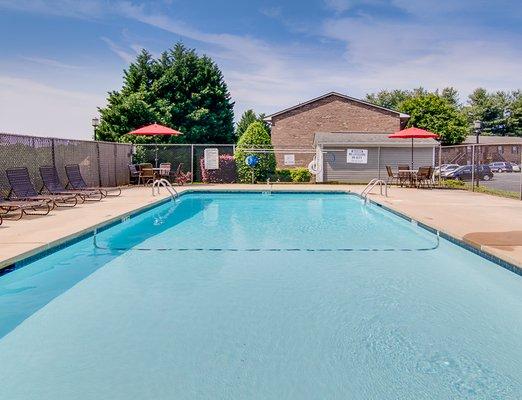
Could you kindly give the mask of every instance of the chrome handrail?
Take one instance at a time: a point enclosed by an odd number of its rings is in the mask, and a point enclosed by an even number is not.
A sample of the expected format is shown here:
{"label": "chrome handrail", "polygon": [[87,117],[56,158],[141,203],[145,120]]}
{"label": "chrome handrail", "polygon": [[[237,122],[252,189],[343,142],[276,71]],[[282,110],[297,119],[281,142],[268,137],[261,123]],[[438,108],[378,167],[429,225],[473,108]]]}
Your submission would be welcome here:
{"label": "chrome handrail", "polygon": [[377,178],[373,178],[365,187],[361,193],[361,196],[364,200],[366,204],[368,196],[373,189],[376,185],[379,185],[380,189],[380,195],[383,195],[383,190],[382,186],[384,185],[385,189],[385,197],[388,197],[388,193],[387,182],[381,179]]}
{"label": "chrome handrail", "polygon": [[156,197],[155,188],[157,188],[157,193],[159,196],[160,192],[160,187],[164,187],[169,193],[174,201],[176,199],[175,198],[179,196],[179,194],[167,179],[162,178],[160,179],[154,180],[154,181],[152,185],[152,195]]}

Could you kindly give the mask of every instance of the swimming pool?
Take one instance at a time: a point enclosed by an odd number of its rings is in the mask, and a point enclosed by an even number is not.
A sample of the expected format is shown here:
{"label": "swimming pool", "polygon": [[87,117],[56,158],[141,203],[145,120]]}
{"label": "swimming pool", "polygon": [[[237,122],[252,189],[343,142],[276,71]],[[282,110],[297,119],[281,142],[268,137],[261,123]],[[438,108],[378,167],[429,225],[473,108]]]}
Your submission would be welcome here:
{"label": "swimming pool", "polygon": [[1,399],[266,399],[522,399],[522,278],[399,217],[373,205],[363,205],[359,198],[345,194],[192,193],[143,213],[96,235],[96,248],[91,237],[0,277],[0,370],[4,379],[0,388]]}

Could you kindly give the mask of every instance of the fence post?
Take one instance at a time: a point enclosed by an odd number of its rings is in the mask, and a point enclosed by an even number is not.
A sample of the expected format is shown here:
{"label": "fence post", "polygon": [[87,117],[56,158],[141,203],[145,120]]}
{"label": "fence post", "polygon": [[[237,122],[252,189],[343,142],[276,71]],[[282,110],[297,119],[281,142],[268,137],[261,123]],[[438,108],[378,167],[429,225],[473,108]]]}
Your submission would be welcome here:
{"label": "fence post", "polygon": [[381,148],[379,145],[378,150],[378,158],[377,162],[378,174],[378,179],[382,178],[381,177]]}
{"label": "fence post", "polygon": [[51,140],[51,145],[52,159],[52,163],[54,168],[57,169],[56,163],[55,146],[55,140],[53,137]]}
{"label": "fence post", "polygon": [[[520,176],[520,181],[519,196],[520,200],[522,200],[522,170],[519,172]],[[519,153],[520,157],[520,163],[522,169],[522,167],[522,146],[519,145],[518,148]]]}
{"label": "fence post", "polygon": [[195,145],[191,144],[191,183],[195,182],[194,181],[194,150],[194,146]]}
{"label": "fence post", "polygon": [[98,175],[98,183],[101,188],[102,185],[101,170],[100,153],[99,142],[94,142],[96,146],[97,154]]}
{"label": "fence post", "polygon": [[115,186],[118,186],[118,174],[117,172],[118,168],[117,161],[118,163],[117,156],[117,144],[115,143],[113,144],[114,162],[114,172],[115,182]]}
{"label": "fence post", "polygon": [[475,145],[472,145],[472,164],[471,162],[472,170],[471,176],[472,186],[472,191],[474,191],[475,183]]}
{"label": "fence post", "polygon": [[438,164],[439,169],[438,180],[439,187],[441,186],[442,170],[441,172],[442,158],[442,144],[439,144]]}

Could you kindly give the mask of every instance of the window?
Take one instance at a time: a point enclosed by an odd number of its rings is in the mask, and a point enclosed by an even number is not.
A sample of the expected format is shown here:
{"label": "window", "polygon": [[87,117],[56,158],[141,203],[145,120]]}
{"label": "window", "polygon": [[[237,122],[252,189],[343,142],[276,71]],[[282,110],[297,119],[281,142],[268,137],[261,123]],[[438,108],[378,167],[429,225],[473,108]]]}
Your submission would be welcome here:
{"label": "window", "polygon": [[497,146],[497,150],[498,154],[502,154],[504,153],[504,149],[503,146]]}
{"label": "window", "polygon": [[511,151],[512,154],[518,154],[519,152],[519,147],[517,146],[512,146]]}

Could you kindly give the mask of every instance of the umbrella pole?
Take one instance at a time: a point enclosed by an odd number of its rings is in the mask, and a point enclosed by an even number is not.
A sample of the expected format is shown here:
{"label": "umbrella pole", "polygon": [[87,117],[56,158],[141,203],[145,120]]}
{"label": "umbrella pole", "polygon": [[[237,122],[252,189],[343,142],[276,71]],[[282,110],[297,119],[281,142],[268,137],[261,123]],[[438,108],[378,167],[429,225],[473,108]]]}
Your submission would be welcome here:
{"label": "umbrella pole", "polygon": [[155,149],[155,168],[158,168],[158,140],[156,135],[155,140],[156,144]]}
{"label": "umbrella pole", "polygon": [[414,164],[413,151],[414,141],[412,137],[411,139],[411,167],[412,171],[414,168]]}

